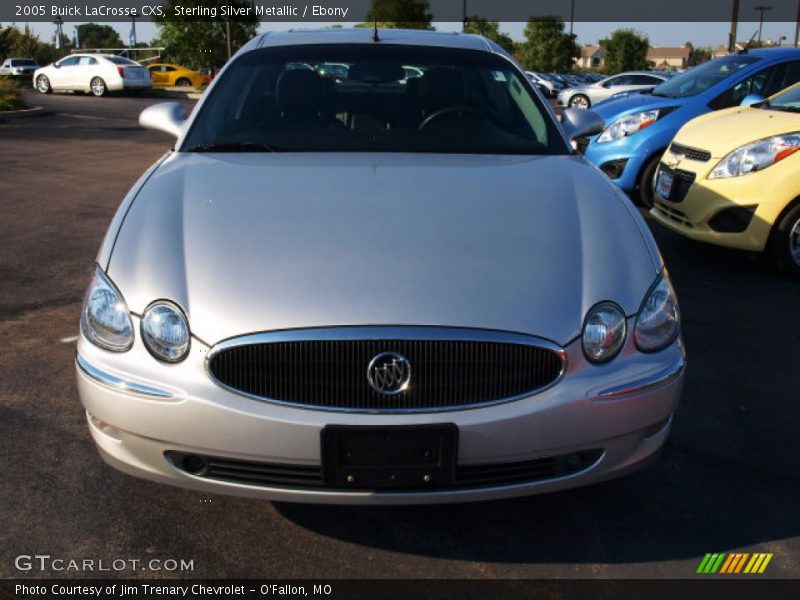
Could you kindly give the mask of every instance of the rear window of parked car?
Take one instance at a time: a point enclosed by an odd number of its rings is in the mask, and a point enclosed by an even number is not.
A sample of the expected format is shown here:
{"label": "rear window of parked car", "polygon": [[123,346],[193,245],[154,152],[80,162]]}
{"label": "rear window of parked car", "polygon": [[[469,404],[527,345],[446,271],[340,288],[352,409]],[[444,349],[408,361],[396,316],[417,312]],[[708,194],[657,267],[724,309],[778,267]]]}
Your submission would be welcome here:
{"label": "rear window of parked car", "polygon": [[266,48],[249,52],[231,64],[200,111],[181,149],[188,150],[240,144],[289,151],[360,152],[413,152],[517,154],[568,153],[568,149],[547,109],[512,63],[495,54],[473,50],[397,45],[334,44]]}

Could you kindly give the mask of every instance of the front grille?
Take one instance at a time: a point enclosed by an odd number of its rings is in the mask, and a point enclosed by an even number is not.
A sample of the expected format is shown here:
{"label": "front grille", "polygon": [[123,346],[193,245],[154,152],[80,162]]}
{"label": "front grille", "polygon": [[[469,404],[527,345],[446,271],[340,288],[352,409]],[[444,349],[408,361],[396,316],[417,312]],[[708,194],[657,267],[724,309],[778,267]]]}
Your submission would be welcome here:
{"label": "front grille", "polygon": [[[269,487],[281,487],[291,489],[336,489],[325,486],[321,466],[276,464],[188,454],[180,452],[168,451],[164,454],[169,462],[178,469],[194,476],[233,483]],[[489,487],[543,481],[572,475],[593,466],[602,457],[603,451],[598,448],[579,452],[525,461],[456,466],[454,483],[439,486],[435,489],[470,488]],[[431,489],[431,485],[424,488]]]}
{"label": "front grille", "polygon": [[673,183],[670,191],[669,198],[664,199],[674,203],[679,203],[684,200],[691,186],[695,182],[696,174],[688,171],[677,169],[671,169],[661,162],[659,170],[672,174],[673,178]]}
{"label": "front grille", "polygon": [[672,143],[669,150],[674,154],[681,155],[688,159],[703,162],[708,162],[711,158],[711,154],[709,151],[686,146],[676,143]]}
{"label": "front grille", "polygon": [[[490,341],[392,339],[343,339],[324,340],[281,341],[236,345],[213,351],[209,359],[209,372],[216,381],[227,388],[261,399],[320,408],[371,411],[422,411],[476,405],[509,399],[534,392],[555,382],[565,368],[560,351],[536,345]],[[411,366],[411,379],[408,388],[394,396],[377,393],[369,384],[367,370],[372,358],[386,352],[399,353],[408,359]]]}

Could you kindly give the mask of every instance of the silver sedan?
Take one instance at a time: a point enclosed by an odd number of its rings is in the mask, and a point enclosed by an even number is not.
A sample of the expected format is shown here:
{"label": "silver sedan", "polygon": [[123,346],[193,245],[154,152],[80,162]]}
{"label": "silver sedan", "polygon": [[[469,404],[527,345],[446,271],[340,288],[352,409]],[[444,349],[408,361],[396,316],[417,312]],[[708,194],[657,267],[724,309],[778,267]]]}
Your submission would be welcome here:
{"label": "silver sedan", "polygon": [[[619,191],[570,147],[570,139],[602,131],[603,123],[593,112],[565,110],[560,124],[510,55],[478,36],[406,31],[342,31],[268,33],[247,44],[224,69],[187,120],[175,102],[152,106],[141,113],[141,124],[176,136],[175,146],[144,174],[123,201],[101,246],[83,307],[77,357],[78,388],[93,439],[106,462],[131,475],[196,490],[297,502],[382,504],[455,502],[509,497],[563,489],[617,477],[650,462],[667,439],[681,392],[685,359],[675,294],[658,250],[643,220]],[[347,64],[347,78],[327,78],[316,65]],[[406,78],[408,65],[420,70],[420,78]]]}
{"label": "silver sedan", "polygon": [[557,100],[558,105],[573,108],[585,109],[621,93],[643,91],[651,89],[670,77],[668,73],[649,71],[633,71],[618,74],[584,86],[567,88],[562,90],[558,93]]}

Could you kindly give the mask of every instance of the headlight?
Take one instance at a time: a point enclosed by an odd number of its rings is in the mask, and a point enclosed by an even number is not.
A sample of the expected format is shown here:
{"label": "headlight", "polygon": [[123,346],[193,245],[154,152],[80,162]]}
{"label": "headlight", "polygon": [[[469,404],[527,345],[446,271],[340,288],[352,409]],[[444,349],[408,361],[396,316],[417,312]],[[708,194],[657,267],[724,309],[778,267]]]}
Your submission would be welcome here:
{"label": "headlight", "polygon": [[738,148],[722,159],[712,171],[708,177],[710,179],[734,177],[762,170],[800,150],[800,132],[771,137],[748,144]]}
{"label": "headlight", "polygon": [[612,302],[601,302],[590,309],[585,320],[582,336],[582,344],[585,355],[592,363],[602,363],[613,359],[619,352],[623,346],[626,338],[626,329],[627,325],[625,315],[621,308]]}
{"label": "headlight", "polygon": [[85,337],[98,346],[107,350],[118,352],[127,351],[133,344],[133,327],[129,311],[120,293],[98,266],[91,281],[84,300],[81,317],[81,329]]}
{"label": "headlight", "polygon": [[190,343],[190,334],[188,325],[184,314],[176,305],[166,301],[157,301],[149,306],[145,311],[142,318],[141,327],[142,337],[145,345],[152,355],[161,360],[168,362],[178,362],[184,359],[189,349]]}
{"label": "headlight", "polygon": [[651,125],[660,118],[671,112],[673,108],[658,109],[640,112],[625,116],[617,120],[607,127],[597,139],[597,143],[603,143],[611,141],[615,141],[634,134]]}
{"label": "headlight", "polygon": [[649,291],[638,314],[634,331],[634,337],[637,347],[644,352],[654,352],[669,346],[678,336],[680,319],[676,296],[666,270]]}

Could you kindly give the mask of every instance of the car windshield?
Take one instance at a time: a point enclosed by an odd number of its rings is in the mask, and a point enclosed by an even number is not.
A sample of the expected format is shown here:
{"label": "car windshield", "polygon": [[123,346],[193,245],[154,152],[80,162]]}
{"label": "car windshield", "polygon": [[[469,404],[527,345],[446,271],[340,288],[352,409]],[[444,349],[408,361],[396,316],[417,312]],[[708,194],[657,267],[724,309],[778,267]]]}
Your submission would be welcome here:
{"label": "car windshield", "polygon": [[800,85],[796,85],[773,97],[765,104],[764,108],[776,110],[781,110],[791,112],[800,112]]}
{"label": "car windshield", "polygon": [[722,57],[705,63],[673,77],[655,87],[652,92],[653,95],[677,98],[682,98],[697,95],[761,59],[747,54],[736,54]]}
{"label": "car windshield", "polygon": [[182,151],[280,151],[526,154],[562,154],[570,152],[549,113],[520,72],[498,55],[482,51],[384,44],[334,44],[285,46],[255,50],[241,56],[227,68],[198,114],[182,146]]}
{"label": "car windshield", "polygon": [[123,65],[140,66],[137,62],[131,60],[124,57],[118,56],[107,56],[106,58],[112,62],[118,65]]}

